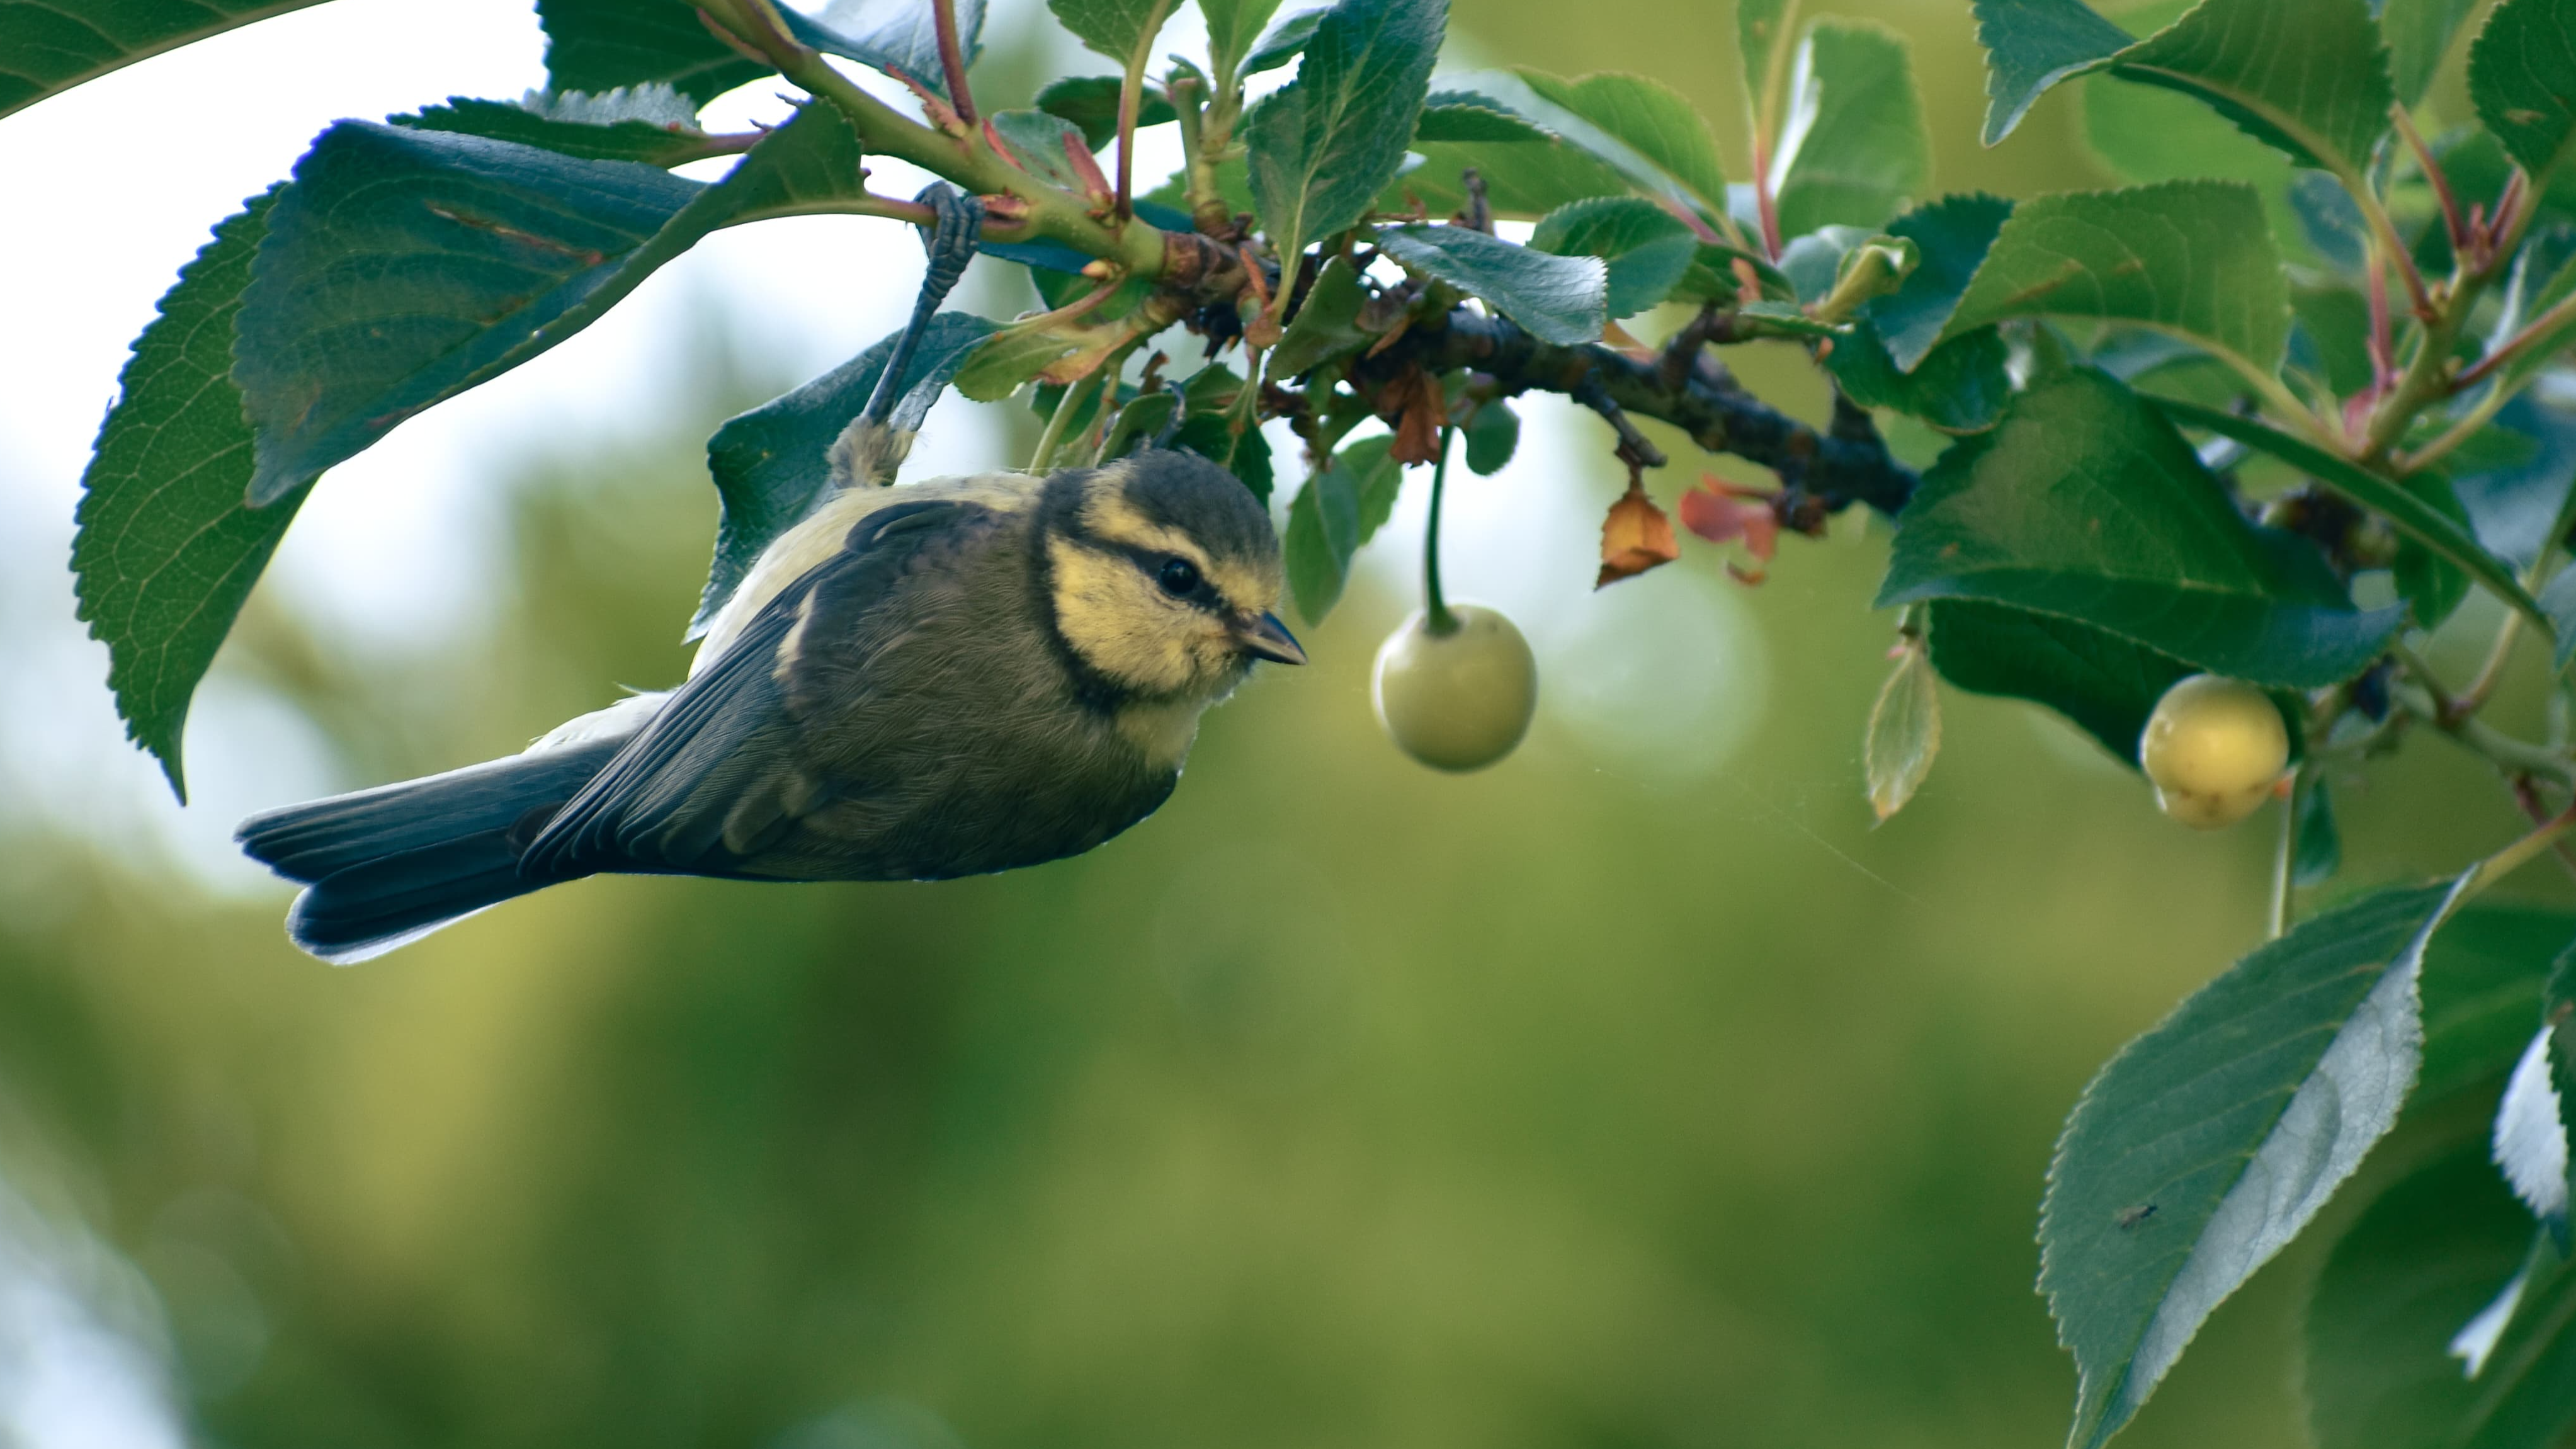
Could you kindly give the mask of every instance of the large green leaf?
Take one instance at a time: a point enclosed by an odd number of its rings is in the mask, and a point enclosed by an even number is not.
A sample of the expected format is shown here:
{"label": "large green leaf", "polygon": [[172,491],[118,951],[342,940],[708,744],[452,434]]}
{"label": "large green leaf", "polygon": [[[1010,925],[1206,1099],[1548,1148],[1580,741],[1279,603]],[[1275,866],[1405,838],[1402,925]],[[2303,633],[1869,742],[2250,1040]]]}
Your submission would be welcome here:
{"label": "large green leaf", "polygon": [[2393,88],[2398,101],[2410,107],[2419,104],[2446,55],[2456,31],[2476,5],[2474,0],[2380,0],[2374,4],[2381,32],[2389,47]]}
{"label": "large green leaf", "polygon": [[1044,110],[1012,109],[994,112],[986,118],[992,132],[1005,148],[1005,154],[1031,175],[1052,186],[1079,196],[1089,189],[1090,181],[1076,164],[1076,149],[1087,159],[1091,148],[1079,124]]}
{"label": "large green leaf", "polygon": [[2086,1089],[2058,1144],[2041,1219],[2042,1287],[2080,1373],[2071,1446],[2094,1449],[2132,1418],[2214,1307],[2302,1230],[2395,1120],[2420,1063],[2421,1024],[2416,991],[2426,942],[2467,879],[2455,885],[2377,891],[2319,915],[2250,954],[2113,1057]]}
{"label": "large green leaf", "polygon": [[2546,182],[2576,136],[2576,8],[2560,0],[2506,0],[2493,12],[2469,50],[2469,91],[2482,124],[2537,181]]}
{"label": "large green leaf", "polygon": [[582,95],[534,96],[526,103],[452,97],[445,105],[426,107],[417,114],[389,116],[388,124],[414,129],[462,133],[546,149],[585,159],[630,161],[667,168],[720,153],[711,148],[711,139],[695,123],[695,104],[667,86],[656,85],[591,97]]}
{"label": "large green leaf", "polygon": [[2170,27],[2122,51],[2112,63],[2113,75],[2183,91],[2205,101],[2251,135],[2285,152],[2299,165],[2318,167],[2357,183],[2379,136],[2388,129],[2392,91],[2386,50],[2365,0],[2205,0]]}
{"label": "large green leaf", "polygon": [[257,434],[259,466],[250,487],[255,502],[278,497],[373,443],[407,417],[530,359],[588,324],[659,266],[720,225],[826,206],[860,186],[858,141],[836,109],[812,104],[753,148],[719,184],[700,185],[640,164],[575,160],[546,150],[462,135],[344,122],[328,129],[296,167],[296,185],[275,208],[242,305],[234,374]]}
{"label": "large green leaf", "polygon": [[2178,432],[2149,404],[2106,375],[2084,368],[2020,395],[1995,428],[1956,443],[1929,472],[1904,512],[1878,607],[1934,598],[1978,599],[2077,620],[2214,672],[2272,686],[2309,689],[2349,679],[2376,658],[2403,611],[2353,611],[2311,549],[2252,526]]}
{"label": "large green leaf", "polygon": [[1614,319],[1631,316],[1666,300],[1697,257],[1698,241],[1687,226],[1655,203],[1639,197],[1605,197],[1576,202],[1548,213],[1532,232],[1530,247],[1561,256],[1599,256],[1606,264],[1607,314]]}
{"label": "large green leaf", "polygon": [[1303,53],[1296,80],[1263,100],[1246,119],[1252,193],[1261,222],[1280,254],[1291,255],[1308,242],[1344,230],[1359,221],[1400,168],[1428,88],[1428,80],[1445,28],[1447,0],[1338,0],[1318,24]]}
{"label": "large green leaf", "polygon": [[257,20],[303,8],[317,0],[11,0],[0,4],[0,117],[123,66]]}
{"label": "large green leaf", "polygon": [[1798,0],[1738,0],[1736,7],[1739,51],[1746,102],[1753,119],[1754,145],[1766,149],[1777,143],[1781,113],[1786,110],[1791,82],[1791,65],[1800,6]]}
{"label": "large green leaf", "polygon": [[1893,294],[1874,300],[1865,308],[1899,367],[1910,372],[1931,353],[2015,205],[2009,200],[1980,193],[1952,195],[1916,208],[1888,223],[1887,233],[1915,243],[1918,262]]}
{"label": "large green leaf", "polygon": [[1047,0],[1051,11],[1085,46],[1124,65],[1140,47],[1149,45],[1168,17],[1174,0]]}
{"label": "large green leaf", "polygon": [[1320,623],[1339,598],[1345,586],[1352,556],[1391,515],[1403,469],[1390,456],[1392,437],[1381,435],[1348,445],[1308,481],[1290,507],[1283,545],[1286,577],[1301,616],[1309,623]]}
{"label": "large green leaf", "polygon": [[2254,191],[2237,183],[2183,181],[2118,190],[2050,195],[2021,202],[2003,224],[1963,296],[1938,335],[1941,341],[2007,318],[2041,316],[2133,322],[2189,339],[2228,360],[2249,376],[2270,378],[2283,358],[2291,318],[2287,285]]}
{"label": "large green leaf", "polygon": [[244,501],[253,459],[251,432],[229,374],[235,316],[277,189],[216,226],[214,238],[185,269],[138,340],[84,476],[73,557],[80,616],[110,651],[109,683],[131,738],[154,755],[183,801],[182,735],[194,692],[301,502],[301,489],[257,510]]}
{"label": "large green leaf", "polygon": [[1996,329],[1988,328],[1961,335],[1935,349],[1910,373],[1899,370],[1874,323],[1865,317],[1856,321],[1849,334],[1837,339],[1825,362],[1845,396],[1864,406],[1886,408],[1913,416],[1944,432],[1973,432],[1992,425],[2009,399],[2011,387],[2007,366],[2009,350]]}
{"label": "large green leaf", "polygon": [[2576,935],[2576,913],[2526,905],[2483,902],[2464,908],[2442,930],[2427,953],[2421,989],[2425,1041],[2422,1073],[2411,1103],[2419,1109],[2455,1091],[2492,1087],[2515,1064],[2542,1018],[2541,993],[2553,960]]}
{"label": "large green leaf", "polygon": [[[2251,183],[2262,203],[2277,245],[2307,240],[2309,234],[2291,197],[2300,172],[2279,150],[2255,139],[2198,99],[2173,89],[2097,76],[2084,82],[2079,99],[2087,145],[2120,179],[2134,184],[2199,178]],[[2309,173],[2357,222],[2359,213],[2331,177]]]}
{"label": "large green leaf", "polygon": [[2056,711],[2097,739],[2121,764],[2136,768],[2138,739],[2157,701],[2174,682],[2197,671],[2193,665],[2075,620],[1972,600],[1938,600],[1930,605],[1930,658],[1943,679],[1968,692],[2029,700]]}
{"label": "large green leaf", "polygon": [[1346,258],[1336,255],[1326,263],[1266,360],[1272,378],[1290,377],[1373,344],[1380,335],[1360,329],[1356,321],[1368,297],[1358,269]]}
{"label": "large green leaf", "polygon": [[1829,22],[1816,25],[1805,42],[1802,70],[1812,81],[1794,100],[1787,118],[1787,135],[1798,139],[1774,173],[1778,225],[1784,237],[1803,235],[1830,224],[1881,227],[1908,197],[1924,192],[1931,175],[1929,144],[1904,42],[1890,31],[1862,24]]}
{"label": "large green leaf", "polygon": [[1490,303],[1517,324],[1543,340],[1565,345],[1597,341],[1607,320],[1607,266],[1596,256],[1557,256],[1465,227],[1417,225],[1388,229],[1376,238],[1385,254],[1403,264],[1450,283]]}
{"label": "large green leaf", "polygon": [[2377,1197],[2337,1242],[2318,1275],[2304,1318],[2302,1379],[2312,1440],[2318,1449],[2454,1449],[2483,1391],[2446,1349],[2449,1342],[2515,1274],[2530,1249],[2534,1224],[2509,1192],[2480,1145],[2467,1145],[2412,1172]]}
{"label": "large green leaf", "polygon": [[1586,143],[1609,164],[1639,178],[1651,190],[1662,191],[1676,185],[1705,214],[1718,217],[1726,212],[1727,183],[1713,134],[1695,108],[1676,91],[1647,77],[1602,71],[1568,81],[1529,67],[1514,72],[1543,105],[1532,118],[1581,145]]}
{"label": "large green leaf", "polygon": [[[1035,100],[1036,108],[1075,124],[1087,145],[1096,152],[1115,137],[1123,80],[1114,76],[1085,76],[1060,78],[1041,89]],[[1177,113],[1161,90],[1148,86],[1141,92],[1137,124],[1141,128],[1175,121]]]}
{"label": "large green leaf", "polygon": [[2350,501],[2381,513],[2404,535],[2462,571],[2549,632],[2552,621],[2515,578],[2510,568],[2479,545],[2465,524],[2403,486],[2370,473],[2348,461],[2250,418],[2186,402],[2160,398],[2157,405],[2179,422],[2218,433],[2286,460]]}
{"label": "large green leaf", "polygon": [[[709,578],[688,637],[704,632],[767,545],[808,515],[827,494],[831,481],[826,453],[872,397],[899,335],[880,340],[853,359],[764,405],[726,421],[708,441],[708,466],[723,509]],[[997,324],[971,314],[948,312],[934,316],[898,382],[898,397],[932,394],[948,383],[973,347],[997,330]]]}
{"label": "large green leaf", "polygon": [[773,72],[767,64],[747,58],[708,29],[689,0],[538,0],[537,10],[548,40],[545,61],[552,90],[596,93],[645,84],[667,84],[702,104],[719,93]]}
{"label": "large green leaf", "polygon": [[[1585,199],[1628,192],[1630,186],[1623,174],[1561,138],[1530,128],[1531,139],[1419,139],[1412,148],[1424,158],[1422,165],[1396,178],[1380,196],[1379,209],[1401,213],[1418,202],[1433,214],[1454,213],[1464,205],[1463,171],[1474,167],[1484,183],[1489,204],[1498,217],[1533,220],[1558,207]],[[1470,107],[1444,107],[1445,121],[1465,122]]]}
{"label": "large green leaf", "polygon": [[1974,0],[1978,40],[1987,53],[1989,105],[1981,138],[1988,147],[1998,143],[2016,127],[2042,93],[2060,81],[2098,69],[2133,42],[2132,36],[2078,0]]}

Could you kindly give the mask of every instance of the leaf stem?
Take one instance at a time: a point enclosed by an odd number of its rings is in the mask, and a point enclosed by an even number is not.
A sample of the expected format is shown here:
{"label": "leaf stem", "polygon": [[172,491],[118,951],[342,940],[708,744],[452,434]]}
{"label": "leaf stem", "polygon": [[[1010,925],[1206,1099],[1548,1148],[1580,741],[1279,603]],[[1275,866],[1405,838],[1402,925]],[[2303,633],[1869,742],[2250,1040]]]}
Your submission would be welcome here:
{"label": "leaf stem", "polygon": [[1067,424],[1078,410],[1083,392],[1091,383],[1087,377],[1067,386],[1052,413],[1032,453],[1028,472],[1043,475],[1051,466],[1063,440]]}
{"label": "leaf stem", "polygon": [[767,58],[792,83],[835,106],[849,119],[866,150],[916,164],[978,196],[1015,198],[1025,210],[1025,233],[1058,241],[1145,278],[1160,278],[1165,264],[1165,235],[1145,224],[1110,227],[1090,214],[1091,202],[1040,181],[1002,158],[984,138],[980,125],[956,135],[908,118],[867,92],[815,51],[788,36],[766,0],[702,0],[701,9],[732,36]]}
{"label": "leaf stem", "polygon": [[2454,900],[2463,901],[2483,891],[2551,847],[2572,828],[2576,828],[2576,803],[2572,803],[2567,809],[2474,867],[2471,876],[2455,894]]}
{"label": "leaf stem", "polygon": [[1440,571],[1440,532],[1446,473],[1456,430],[1454,422],[1442,428],[1439,456],[1434,469],[1424,547],[1424,573],[1426,604],[1426,628],[1435,636],[1453,633],[1458,627],[1457,620],[1447,606]]}
{"label": "leaf stem", "polygon": [[971,129],[977,124],[978,117],[967,79],[967,69],[954,0],[933,0],[933,13],[937,46],[945,78],[949,103],[963,123]]}
{"label": "leaf stem", "polygon": [[2391,103],[2390,112],[2392,123],[2414,156],[2422,173],[2436,194],[2447,228],[2448,235],[2455,254],[2465,254],[2469,244],[2469,228],[2459,208],[2455,194],[2445,173],[2419,134],[2405,105],[2401,103]]}
{"label": "leaf stem", "polygon": [[2299,823],[2298,803],[2302,793],[2300,787],[2309,766],[2293,773],[2289,794],[2282,803],[2280,829],[2274,864],[2267,932],[2268,939],[2277,939],[2288,930]]}

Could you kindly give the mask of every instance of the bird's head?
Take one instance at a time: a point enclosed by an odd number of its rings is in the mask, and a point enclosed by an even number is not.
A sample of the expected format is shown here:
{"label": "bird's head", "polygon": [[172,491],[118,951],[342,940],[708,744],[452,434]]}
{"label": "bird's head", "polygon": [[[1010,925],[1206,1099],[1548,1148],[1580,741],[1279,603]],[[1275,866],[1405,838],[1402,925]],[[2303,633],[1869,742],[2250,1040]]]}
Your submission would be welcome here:
{"label": "bird's head", "polygon": [[1080,663],[1123,693],[1146,699],[1213,700],[1238,684],[1256,659],[1302,665],[1305,653],[1275,614],[1282,583],[1280,544],[1267,512],[1245,487],[1224,469],[1194,455],[1158,449],[1089,470],[1067,470],[1049,480],[1042,512],[1042,543],[1053,625]]}

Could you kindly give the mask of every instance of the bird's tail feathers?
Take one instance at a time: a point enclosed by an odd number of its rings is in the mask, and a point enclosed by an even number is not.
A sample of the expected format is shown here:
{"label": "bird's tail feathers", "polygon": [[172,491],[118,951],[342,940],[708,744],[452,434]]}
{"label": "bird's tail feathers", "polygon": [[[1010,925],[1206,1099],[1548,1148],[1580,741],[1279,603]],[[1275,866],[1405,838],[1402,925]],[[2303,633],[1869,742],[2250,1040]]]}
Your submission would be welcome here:
{"label": "bird's tail feathers", "polygon": [[613,756],[624,739],[608,738],[563,744],[426,778],[272,810],[246,819],[236,834],[246,851],[287,878],[307,884],[287,919],[289,935],[303,950],[338,964],[376,956],[501,901],[569,877],[523,877],[517,866],[527,840]]}

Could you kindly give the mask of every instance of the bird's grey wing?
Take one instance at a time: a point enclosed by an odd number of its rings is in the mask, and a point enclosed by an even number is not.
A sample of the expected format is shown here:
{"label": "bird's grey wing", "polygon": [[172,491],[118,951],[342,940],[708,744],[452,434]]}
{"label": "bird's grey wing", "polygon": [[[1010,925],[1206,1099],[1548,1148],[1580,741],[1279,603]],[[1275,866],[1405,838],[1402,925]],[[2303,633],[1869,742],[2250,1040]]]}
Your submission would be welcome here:
{"label": "bird's grey wing", "polygon": [[881,603],[924,549],[991,513],[981,505],[949,499],[927,499],[876,508],[853,526],[842,549],[779,592],[711,664],[681,686],[647,726],[547,824],[522,857],[522,872],[545,872],[576,865],[591,870],[707,870],[706,853],[720,841],[726,818],[741,795],[761,784],[761,773],[787,769],[794,731],[779,654],[818,592],[828,593],[838,620]]}

